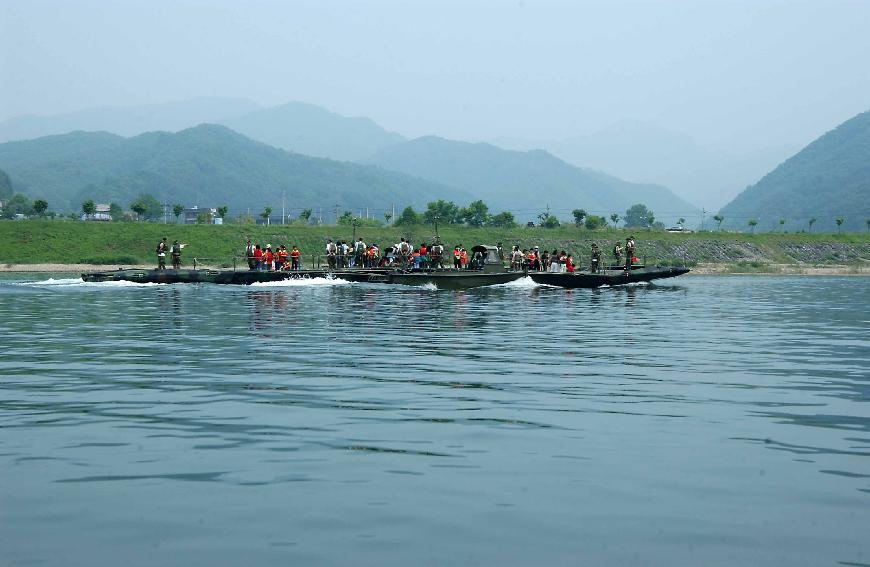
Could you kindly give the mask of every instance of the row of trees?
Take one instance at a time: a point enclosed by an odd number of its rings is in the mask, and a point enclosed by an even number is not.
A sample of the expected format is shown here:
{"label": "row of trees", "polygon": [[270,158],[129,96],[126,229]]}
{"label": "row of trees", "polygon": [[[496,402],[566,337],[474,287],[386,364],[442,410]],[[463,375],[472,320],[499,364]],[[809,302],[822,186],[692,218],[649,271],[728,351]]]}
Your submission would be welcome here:
{"label": "row of trees", "polygon": [[[722,214],[717,214],[712,217],[717,223],[717,230],[721,231],[721,226],[725,218]],[[746,222],[753,234],[755,229],[758,224],[758,220],[754,218],[751,218]],[[841,216],[836,216],[834,220],[838,228],[838,232],[841,232],[841,227],[846,219]],[[812,217],[807,220],[808,232],[812,232],[813,226],[818,220],[816,217]],[[785,218],[779,218],[778,223],[781,229],[784,229],[787,222]],[[870,217],[866,221],[868,231],[870,231]]]}

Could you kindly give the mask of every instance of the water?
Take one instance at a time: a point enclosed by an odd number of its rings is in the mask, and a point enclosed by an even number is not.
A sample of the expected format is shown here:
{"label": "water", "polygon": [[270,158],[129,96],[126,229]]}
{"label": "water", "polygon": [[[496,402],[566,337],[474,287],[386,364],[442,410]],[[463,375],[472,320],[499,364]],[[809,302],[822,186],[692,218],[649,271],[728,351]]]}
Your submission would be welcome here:
{"label": "water", "polygon": [[1,565],[663,565],[870,565],[870,279],[860,278],[693,277],[648,286],[574,291],[536,286],[528,281],[464,292],[318,281],[256,286],[85,284],[72,279],[7,275],[0,282],[0,560]]}

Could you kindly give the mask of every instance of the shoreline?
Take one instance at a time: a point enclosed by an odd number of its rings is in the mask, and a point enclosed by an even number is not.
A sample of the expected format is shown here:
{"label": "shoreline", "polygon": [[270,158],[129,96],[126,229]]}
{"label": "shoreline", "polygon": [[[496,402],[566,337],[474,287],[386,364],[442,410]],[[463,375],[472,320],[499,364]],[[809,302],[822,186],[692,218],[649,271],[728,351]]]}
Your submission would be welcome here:
{"label": "shoreline", "polygon": [[[692,268],[686,276],[731,275],[832,276],[870,276],[870,264],[813,266],[798,264],[763,264],[757,269],[746,270],[744,266],[721,263],[701,263]],[[0,264],[0,273],[69,273],[80,274],[85,272],[112,271],[119,268],[140,269],[154,269],[155,265],[147,264],[140,264],[120,266],[113,266],[94,264],[79,264],[39,263],[37,264]]]}

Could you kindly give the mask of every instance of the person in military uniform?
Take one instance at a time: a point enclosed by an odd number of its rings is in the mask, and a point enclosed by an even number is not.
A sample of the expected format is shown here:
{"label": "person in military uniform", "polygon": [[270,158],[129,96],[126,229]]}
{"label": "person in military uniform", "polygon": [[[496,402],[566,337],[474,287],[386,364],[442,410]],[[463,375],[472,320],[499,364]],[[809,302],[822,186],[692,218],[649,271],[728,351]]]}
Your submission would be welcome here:
{"label": "person in military uniform", "polygon": [[158,244],[156,251],[158,263],[158,269],[166,269],[165,258],[169,247],[165,236]]}
{"label": "person in military uniform", "polygon": [[175,240],[170,250],[172,265],[173,269],[176,270],[180,269],[181,263],[181,256],[182,250],[187,244],[181,244],[176,240]]}
{"label": "person in military uniform", "polygon": [[245,257],[249,267],[249,270],[255,270],[256,266],[256,262],[254,256],[254,246],[249,238],[245,250]]}
{"label": "person in military uniform", "polygon": [[625,250],[626,259],[625,268],[628,271],[632,270],[631,269],[635,252],[635,243],[634,238],[635,237],[631,236],[626,239]]}
{"label": "person in military uniform", "polygon": [[600,269],[601,259],[601,253],[596,243],[592,243],[591,250],[590,269],[592,273],[598,273]]}

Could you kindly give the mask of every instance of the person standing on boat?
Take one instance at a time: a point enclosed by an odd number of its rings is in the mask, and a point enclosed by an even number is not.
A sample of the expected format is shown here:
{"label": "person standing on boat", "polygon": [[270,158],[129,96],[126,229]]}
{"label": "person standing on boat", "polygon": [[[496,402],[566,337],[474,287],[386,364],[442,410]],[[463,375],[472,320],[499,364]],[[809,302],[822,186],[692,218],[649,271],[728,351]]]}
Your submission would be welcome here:
{"label": "person standing on boat", "polygon": [[254,270],[259,271],[262,269],[262,257],[263,253],[261,248],[259,244],[255,244],[253,254],[254,266]]}
{"label": "person standing on boat", "polygon": [[276,272],[286,268],[287,264],[288,252],[285,245],[281,244],[278,248],[275,253],[275,266]]}
{"label": "person standing on boat", "polygon": [[573,257],[569,254],[566,258],[566,263],[565,265],[567,274],[568,273],[574,273],[575,271],[575,265],[573,259]]}
{"label": "person standing on boat", "polygon": [[590,263],[590,269],[591,273],[598,273],[600,268],[601,258],[601,253],[596,243],[592,243],[592,247]]}
{"label": "person standing on boat", "polygon": [[444,269],[444,247],[437,238],[435,243],[432,247],[431,253],[432,261],[432,267],[439,269]]}
{"label": "person standing on boat", "polygon": [[622,249],[620,244],[621,243],[617,241],[614,246],[613,251],[614,262],[614,266],[618,268],[621,264]]}
{"label": "person standing on boat", "polygon": [[460,269],[465,269],[467,265],[468,257],[467,250],[465,249],[460,245],[460,259],[459,257],[460,265]]}
{"label": "person standing on boat", "polygon": [[300,270],[300,261],[301,253],[297,246],[293,245],[289,255],[291,260],[291,270]]}
{"label": "person standing on boat", "polygon": [[273,262],[274,256],[270,244],[267,244],[265,251],[263,252],[262,259],[263,271],[271,271],[273,268]]}
{"label": "person standing on boat", "polygon": [[332,239],[328,239],[326,247],[326,252],[327,264],[330,270],[334,270],[336,266],[336,260],[337,248],[335,244]]}
{"label": "person standing on boat", "polygon": [[176,240],[175,240],[170,250],[171,257],[173,269],[176,270],[180,269],[181,261],[181,256],[182,250],[187,244],[181,244]]}
{"label": "person standing on boat", "polygon": [[255,270],[254,247],[250,239],[248,238],[245,251],[245,257],[249,267],[249,270]]}
{"label": "person standing on boat", "polygon": [[364,267],[366,245],[361,236],[354,245],[354,259],[356,267]]}
{"label": "person standing on boat", "polygon": [[398,246],[398,252],[400,257],[401,267],[404,269],[408,269],[412,253],[412,249],[411,244],[407,242],[405,238],[401,238],[400,242]]}
{"label": "person standing on boat", "polygon": [[631,268],[634,259],[635,249],[635,243],[634,238],[635,237],[631,236],[626,239],[625,250],[626,260],[625,264],[625,268],[628,272]]}
{"label": "person standing on boat", "polygon": [[168,248],[168,242],[165,236],[158,244],[156,251],[158,263],[158,269],[166,269],[165,259]]}

